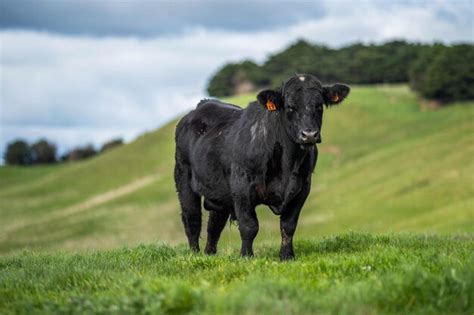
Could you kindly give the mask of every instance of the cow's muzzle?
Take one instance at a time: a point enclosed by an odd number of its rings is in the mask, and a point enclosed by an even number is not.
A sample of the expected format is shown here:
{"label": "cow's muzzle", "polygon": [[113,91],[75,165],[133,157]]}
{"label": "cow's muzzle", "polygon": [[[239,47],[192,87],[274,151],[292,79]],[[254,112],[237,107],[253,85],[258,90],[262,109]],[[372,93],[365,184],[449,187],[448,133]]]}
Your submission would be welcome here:
{"label": "cow's muzzle", "polygon": [[317,143],[321,143],[321,141],[320,132],[317,130],[305,129],[307,130],[302,130],[299,135],[299,138],[302,143],[302,144],[309,145],[313,145]]}

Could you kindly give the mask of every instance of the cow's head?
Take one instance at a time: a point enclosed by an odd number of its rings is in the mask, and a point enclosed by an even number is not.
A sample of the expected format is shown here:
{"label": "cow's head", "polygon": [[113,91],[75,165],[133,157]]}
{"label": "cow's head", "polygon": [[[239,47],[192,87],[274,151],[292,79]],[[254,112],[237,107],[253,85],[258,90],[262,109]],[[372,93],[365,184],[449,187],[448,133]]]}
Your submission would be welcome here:
{"label": "cow's head", "polygon": [[281,121],[287,133],[294,142],[308,147],[321,142],[321,133],[323,110],[324,105],[331,106],[342,102],[349,93],[350,89],[347,85],[341,84],[336,84],[328,86],[323,86],[317,78],[311,75],[295,75],[285,82],[282,87],[276,90],[265,90],[259,93],[257,97],[259,103],[265,107],[268,111],[277,111],[280,113]]}

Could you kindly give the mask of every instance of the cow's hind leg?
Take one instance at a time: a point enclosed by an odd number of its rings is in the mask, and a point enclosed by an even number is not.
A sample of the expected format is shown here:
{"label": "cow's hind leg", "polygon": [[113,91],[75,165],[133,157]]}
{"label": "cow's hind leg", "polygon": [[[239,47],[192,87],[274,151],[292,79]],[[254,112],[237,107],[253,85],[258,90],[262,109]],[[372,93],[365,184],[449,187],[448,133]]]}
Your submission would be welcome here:
{"label": "cow's hind leg", "polygon": [[201,229],[201,224],[202,220],[201,213],[200,197],[191,190],[191,170],[189,166],[181,162],[177,162],[175,168],[175,179],[178,196],[182,210],[181,215],[183,224],[190,248],[194,251],[199,251],[199,240]]}
{"label": "cow's hind leg", "polygon": [[208,234],[206,247],[204,252],[207,254],[216,254],[217,250],[217,246],[221,233],[225,226],[229,217],[230,212],[226,210],[221,210],[217,211],[209,211],[209,217],[207,229]]}

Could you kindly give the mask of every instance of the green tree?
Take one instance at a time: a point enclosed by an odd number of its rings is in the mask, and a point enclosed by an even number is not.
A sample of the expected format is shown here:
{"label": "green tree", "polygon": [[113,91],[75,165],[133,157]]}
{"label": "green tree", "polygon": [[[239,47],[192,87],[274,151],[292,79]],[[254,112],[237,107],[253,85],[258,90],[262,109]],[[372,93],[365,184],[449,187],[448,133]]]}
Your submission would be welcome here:
{"label": "green tree", "polygon": [[215,75],[211,79],[207,88],[208,94],[214,96],[229,96],[236,93],[242,84],[250,84],[256,86],[260,86],[268,84],[268,81],[260,70],[259,66],[253,62],[247,60],[240,63],[233,63],[225,65],[223,68],[219,69]]}
{"label": "green tree", "polygon": [[123,139],[119,138],[117,139],[113,139],[103,144],[100,150],[101,153],[119,146],[123,145]]}
{"label": "green tree", "polygon": [[423,45],[413,44],[398,40],[400,41],[392,41],[376,47],[376,49],[381,55],[381,61],[380,68],[377,69],[377,72],[381,73],[381,81],[384,83],[390,83],[409,82],[409,70],[412,64],[417,60],[419,52],[423,49]]}
{"label": "green tree", "polygon": [[54,163],[57,161],[56,157],[56,153],[57,149],[55,145],[51,143],[44,139],[42,139],[32,145],[31,148],[32,152],[33,162],[39,164],[45,164]]}
{"label": "green tree", "polygon": [[221,68],[211,79],[208,86],[209,94],[215,96],[226,96],[234,94],[243,81],[250,83],[256,90],[270,85],[274,87],[279,85],[295,73],[304,73],[316,75],[321,81],[328,83],[340,81],[355,84],[392,83],[409,82],[409,70],[421,52],[425,49],[426,45],[408,43],[402,40],[392,41],[380,45],[357,43],[337,49],[332,49],[322,45],[315,45],[303,40],[298,40],[287,48],[268,57],[264,64],[260,66],[250,61],[228,64]]}
{"label": "green tree", "polygon": [[27,142],[20,140],[15,140],[7,145],[6,151],[4,155],[4,159],[6,164],[13,165],[28,165],[32,163],[32,154],[31,149]]}
{"label": "green tree", "polygon": [[330,53],[330,51],[327,47],[323,46],[312,45],[304,40],[299,40],[286,49],[269,57],[262,67],[262,71],[266,77],[270,80],[272,86],[279,86],[282,82],[295,73],[311,73],[317,75],[319,78],[324,80],[328,73],[323,65],[327,61],[327,57]]}
{"label": "green tree", "polygon": [[423,84],[422,93],[425,97],[439,100],[444,102],[468,100],[474,99],[474,45],[463,44],[450,47],[443,50],[433,59],[433,61],[426,71],[426,76]]}
{"label": "green tree", "polygon": [[443,101],[471,99],[474,91],[472,80],[474,63],[473,58],[473,45],[457,45],[450,47],[440,44],[431,45],[409,43],[402,40],[396,40],[377,45],[357,43],[337,49],[333,49],[320,45],[314,45],[303,40],[298,40],[287,48],[271,56],[260,66],[250,61],[228,64],[221,68],[211,79],[208,86],[209,94],[215,96],[227,96],[232,95],[239,91],[239,87],[245,82],[256,90],[270,85],[274,87],[278,86],[295,73],[302,73],[313,74],[326,83],[340,81],[353,84],[397,83],[410,82],[411,87],[425,97],[438,99]]}
{"label": "green tree", "polygon": [[89,158],[94,156],[98,154],[96,150],[92,144],[88,144],[88,145],[81,147],[77,147],[73,149],[68,153],[64,154],[61,158],[61,160],[66,161],[76,161]]}
{"label": "green tree", "polygon": [[448,47],[438,43],[431,46],[426,46],[421,48],[417,59],[411,66],[409,70],[409,79],[410,85],[412,89],[418,92],[422,95],[426,95],[428,87],[427,80],[429,79],[427,70],[432,64],[435,58]]}

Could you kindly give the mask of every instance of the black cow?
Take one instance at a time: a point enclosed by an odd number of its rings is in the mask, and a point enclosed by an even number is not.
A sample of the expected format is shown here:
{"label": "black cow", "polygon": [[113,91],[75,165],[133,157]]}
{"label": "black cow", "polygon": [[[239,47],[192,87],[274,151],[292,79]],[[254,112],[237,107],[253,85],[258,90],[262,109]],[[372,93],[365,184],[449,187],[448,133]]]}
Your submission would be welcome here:
{"label": "black cow", "polygon": [[312,173],[316,164],[318,151],[315,144],[321,142],[323,107],[339,103],[347,96],[350,90],[348,86],[341,84],[323,86],[317,78],[311,75],[294,75],[278,89],[261,91],[256,100],[245,109],[215,100],[202,100],[195,109],[181,119],[176,128],[175,180],[182,211],[182,219],[190,248],[198,252],[201,227],[201,196],[205,210],[210,210],[207,230],[208,236],[205,254],[216,254],[219,237],[229,218],[237,220],[242,242],[241,256],[253,256],[253,242],[260,228],[254,207],[265,203],[275,214],[280,215],[280,226],[282,239],[280,257],[283,261],[294,257],[292,241],[301,209],[310,191]]}

